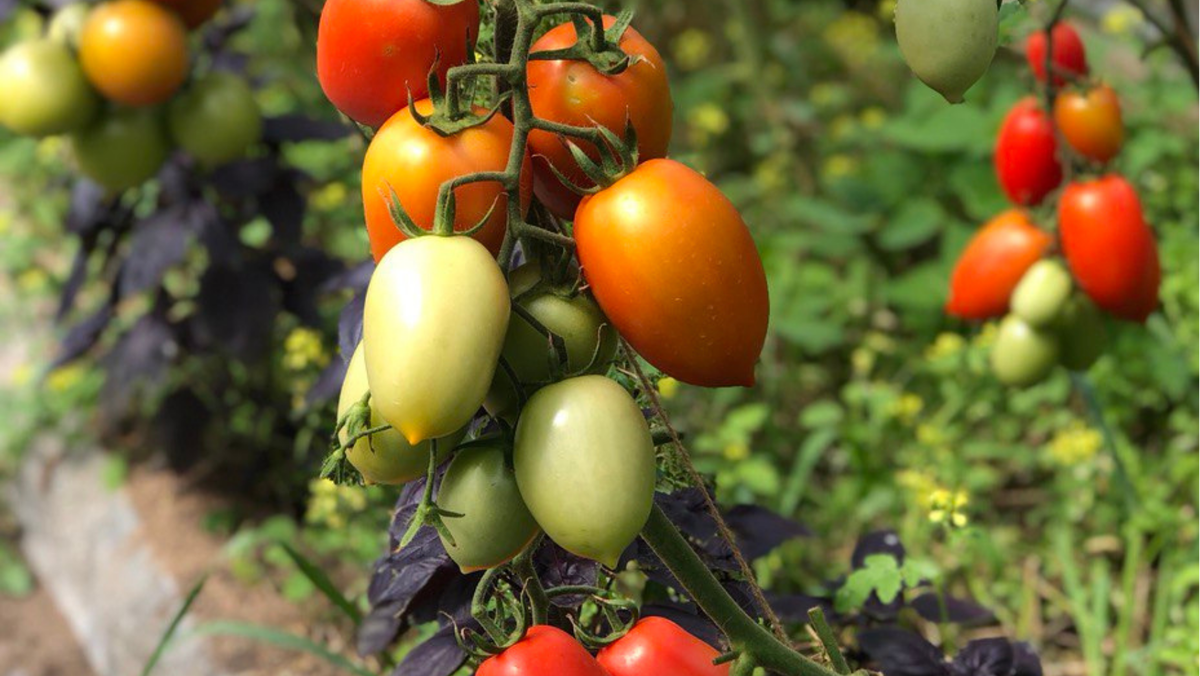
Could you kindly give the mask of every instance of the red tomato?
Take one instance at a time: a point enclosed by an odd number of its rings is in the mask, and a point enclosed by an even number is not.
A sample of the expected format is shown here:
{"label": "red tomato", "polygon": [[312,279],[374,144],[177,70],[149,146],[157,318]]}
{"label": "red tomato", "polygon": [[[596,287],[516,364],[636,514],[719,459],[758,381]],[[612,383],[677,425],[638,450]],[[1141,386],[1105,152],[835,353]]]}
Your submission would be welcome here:
{"label": "red tomato", "polygon": [[736,209],[716,187],[697,172],[671,159],[650,160],[607,188],[582,200],[574,218],[578,257],[595,298],[618,331],[655,367],[683,382],[712,387],[754,384],[754,367],[764,343],[768,320],[768,292],[762,264],[751,235]]}
{"label": "red tomato", "polygon": [[[586,62],[570,60],[537,60],[529,62],[527,71],[533,112],[537,117],[572,126],[603,126],[622,136],[628,119],[632,122],[637,134],[639,158],[643,160],[665,157],[672,130],[673,107],[665,65],[655,47],[630,27],[623,33],[619,46],[635,60],[625,71],[613,76],[605,75]],[[572,217],[581,197],[562,184],[550,169],[550,164],[583,188],[591,185],[572,157],[567,147],[555,134],[536,130],[530,134],[529,143],[534,157],[535,195],[557,216],[565,220]],[[577,35],[573,22],[566,22],[549,31],[533,45],[532,51],[567,49],[576,43]],[[594,160],[600,157],[594,146],[576,141]],[[610,27],[616,19],[606,15],[603,26]]]}
{"label": "red tomato", "polygon": [[1142,323],[1157,305],[1161,271],[1157,248],[1153,233],[1145,221],[1141,205],[1135,190],[1126,180],[1115,174],[1097,180],[1070,184],[1065,191],[1059,205],[1059,224],[1064,254],[1077,283],[1099,307],[1120,318]]}
{"label": "red tomato", "polygon": [[[420,125],[406,108],[387,121],[373,138],[363,160],[362,191],[366,221],[372,253],[377,261],[405,237],[393,222],[388,206],[392,188],[407,213],[417,225],[427,230],[433,227],[439,186],[445,181],[474,172],[503,170],[507,163],[514,132],[511,122],[497,113],[486,123],[446,137]],[[506,228],[506,194],[497,182],[481,182],[461,186],[455,190],[455,231],[462,231],[473,227],[492,209],[486,225],[473,235],[496,256],[501,246]],[[528,157],[522,170],[521,198],[523,212],[528,207],[533,189]],[[419,112],[427,115],[434,107],[429,99],[415,103]]]}
{"label": "red tomato", "polygon": [[1041,203],[1048,194],[1061,184],[1063,173],[1057,154],[1057,148],[1053,125],[1049,117],[1040,107],[1035,97],[1027,97],[1018,102],[1010,111],[1003,122],[995,146],[994,163],[999,182],[1011,201],[1021,206],[1034,206]]}
{"label": "red tomato", "polygon": [[945,309],[948,314],[965,319],[980,320],[1002,316],[1007,312],[1013,291],[1027,270],[1042,257],[1052,244],[1052,237],[1032,224],[1024,212],[1014,209],[1002,213],[984,225],[970,241],[958,260],[951,277],[949,298]]}
{"label": "red tomato", "polygon": [[439,76],[443,82],[448,68],[464,63],[478,35],[479,11],[476,0],[464,0],[455,5],[441,6],[421,0],[327,0],[321,13],[317,44],[317,75],[326,96],[340,111],[361,124],[376,128],[408,104],[410,90],[415,101],[428,95],[427,77],[436,60]]}
{"label": "red tomato", "polygon": [[538,625],[530,628],[524,638],[503,652],[484,661],[475,672],[475,676],[609,676],[605,670],[575,638],[559,629],[546,625]]}
{"label": "red tomato", "polygon": [[1054,109],[1055,120],[1068,144],[1081,155],[1100,162],[1107,162],[1118,153],[1123,143],[1124,132],[1119,101],[1113,89],[1105,85],[1091,90],[1085,94],[1073,91],[1065,91],[1057,96]]}
{"label": "red tomato", "polygon": [[730,664],[713,665],[712,661],[720,655],[718,651],[669,620],[659,617],[648,617],[640,620],[625,636],[600,651],[596,660],[613,676],[727,676],[730,671]]}
{"label": "red tomato", "polygon": [[[1055,73],[1055,84],[1060,87],[1070,77],[1082,77],[1087,75],[1089,71],[1084,44],[1075,28],[1068,22],[1058,22],[1051,32],[1053,43],[1053,52],[1051,56]],[[1046,82],[1046,55],[1047,43],[1045,31],[1038,31],[1031,34],[1027,40],[1025,48],[1027,61],[1037,80],[1041,82]]]}

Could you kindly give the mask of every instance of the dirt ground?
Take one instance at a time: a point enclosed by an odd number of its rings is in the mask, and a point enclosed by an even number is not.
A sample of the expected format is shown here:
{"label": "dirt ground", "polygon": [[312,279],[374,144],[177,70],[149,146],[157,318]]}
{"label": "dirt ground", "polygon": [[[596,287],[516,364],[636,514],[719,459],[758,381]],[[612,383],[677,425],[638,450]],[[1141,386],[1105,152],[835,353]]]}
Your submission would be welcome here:
{"label": "dirt ground", "polygon": [[44,589],[39,588],[31,595],[22,599],[0,596],[0,676],[94,676],[81,649],[76,643],[67,624]]}

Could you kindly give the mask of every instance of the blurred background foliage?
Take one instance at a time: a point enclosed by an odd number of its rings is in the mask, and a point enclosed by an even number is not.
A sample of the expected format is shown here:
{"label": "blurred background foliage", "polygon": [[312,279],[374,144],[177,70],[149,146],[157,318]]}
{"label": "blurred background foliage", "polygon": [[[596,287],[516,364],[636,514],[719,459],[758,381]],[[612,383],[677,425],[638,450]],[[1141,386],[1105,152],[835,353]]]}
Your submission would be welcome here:
{"label": "blurred background foliage", "polygon": [[[1051,674],[1196,673],[1200,623],[1197,610],[1198,357],[1197,96],[1185,71],[1166,50],[1145,50],[1155,33],[1130,4],[1078,1],[1069,15],[1083,32],[1093,70],[1121,95],[1128,141],[1114,167],[1137,186],[1161,245],[1164,274],[1160,309],[1145,327],[1111,324],[1111,349],[1083,380],[1060,373],[1025,392],[1000,387],[987,372],[985,351],[995,328],[954,322],[942,313],[951,265],[975,228],[1007,205],[993,175],[990,152],[1000,120],[1013,102],[1034,90],[1018,46],[1046,7],[1038,1],[1004,21],[1001,53],[965,105],[951,106],[913,79],[900,59],[890,24],[894,2],[813,0],[641,0],[635,24],[662,52],[671,70],[677,115],[672,155],[714,178],[741,209],[763,253],[772,297],[771,331],[755,388],[710,391],[663,380],[659,386],[702,471],[711,474],[723,503],[761,503],[810,526],[813,536],[787,544],[757,563],[759,576],[773,591],[820,593],[823,581],[847,574],[848,550],[861,532],[894,528],[910,552],[933,565],[941,589],[972,597],[995,613],[1007,635],[1034,643]],[[334,296],[323,331],[302,328],[280,315],[271,382],[307,437],[295,444],[298,475],[274,479],[308,506],[264,521],[244,522],[245,513],[214,515],[212,527],[233,534],[229,548],[247,582],[290,563],[272,543],[294,541],[363,575],[346,583],[361,593],[368,562],[381,551],[392,493],[378,488],[364,494],[306,481],[331,421],[329,409],[309,407],[303,396],[336,352],[336,315],[346,296]],[[0,326],[5,334],[44,331],[46,306],[67,275],[73,244],[61,235],[67,167],[60,142],[20,140],[0,134]],[[238,38],[265,112],[335,118],[312,76],[314,2],[255,0],[256,19]],[[0,472],[11,472],[33,433],[47,427],[83,435],[100,386],[92,366],[81,362],[45,375],[35,355],[0,386]],[[294,144],[287,157],[305,173],[305,238],[354,264],[367,256],[358,186],[363,140]],[[252,428],[264,413],[259,401],[245,400],[228,428],[246,427],[239,452],[254,453]],[[0,29],[0,45],[37,29],[34,16],[23,14]],[[926,625],[926,633],[954,643],[960,630]],[[289,594],[302,599],[312,591],[294,574]],[[1034,213],[1040,224],[1053,229],[1053,213],[1048,209]],[[254,242],[254,225],[243,229],[243,241]]]}

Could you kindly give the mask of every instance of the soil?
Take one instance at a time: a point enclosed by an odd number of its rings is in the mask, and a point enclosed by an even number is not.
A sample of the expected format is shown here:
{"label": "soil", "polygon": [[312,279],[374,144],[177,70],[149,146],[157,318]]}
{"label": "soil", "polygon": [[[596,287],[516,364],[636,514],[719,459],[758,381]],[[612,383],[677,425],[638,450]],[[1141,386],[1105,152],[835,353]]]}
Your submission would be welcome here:
{"label": "soil", "polygon": [[45,589],[38,588],[31,595],[19,599],[0,595],[0,661],[0,676],[94,676],[81,649],[76,643],[69,627]]}

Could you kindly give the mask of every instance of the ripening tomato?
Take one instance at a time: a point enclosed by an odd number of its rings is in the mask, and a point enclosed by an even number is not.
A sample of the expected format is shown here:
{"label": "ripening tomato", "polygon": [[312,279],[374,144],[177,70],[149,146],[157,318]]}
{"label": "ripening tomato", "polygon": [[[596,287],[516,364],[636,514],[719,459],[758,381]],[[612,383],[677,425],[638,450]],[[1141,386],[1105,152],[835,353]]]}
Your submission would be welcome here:
{"label": "ripening tomato", "polygon": [[1120,318],[1142,323],[1157,305],[1161,272],[1155,236],[1145,221],[1141,205],[1135,190],[1126,180],[1115,174],[1097,180],[1073,183],[1063,192],[1058,211],[1063,251],[1077,283],[1099,307]]}
{"label": "ripening tomato", "polygon": [[1034,97],[1026,97],[1017,103],[1010,111],[1003,122],[995,146],[994,163],[999,181],[1009,199],[1016,204],[1024,206],[1035,206],[1041,203],[1048,194],[1060,185],[1063,175],[1062,166],[1058,157],[1053,123]]}
{"label": "ripening tomato", "polygon": [[[552,288],[534,289],[542,280],[542,272],[536,263],[528,263],[511,272],[508,281],[514,302],[523,308],[548,330],[562,339],[567,355],[566,373],[575,375],[604,373],[614,356],[617,343],[616,332],[595,302],[586,292],[571,294],[569,288]],[[545,336],[520,315],[514,314],[509,323],[502,356],[524,387],[526,397],[551,378],[550,358],[553,349]],[[485,404],[489,413],[497,417],[515,417],[520,399],[508,372],[498,367]]]}
{"label": "ripening tomato", "polygon": [[228,162],[244,155],[248,148],[260,140],[263,125],[261,112],[250,86],[243,78],[227,72],[213,72],[193,84],[170,103],[168,114],[169,129],[176,143],[200,162],[210,166]]}
{"label": "ripening tomato", "polygon": [[951,279],[949,297],[945,309],[948,314],[965,319],[979,320],[1002,316],[1008,309],[1013,291],[1028,269],[1042,257],[1052,244],[1052,237],[1032,224],[1024,212],[1014,209],[1002,213],[983,226],[970,241],[956,263]]}
{"label": "ripening tomato", "polygon": [[671,621],[661,617],[647,617],[639,620],[625,636],[601,650],[597,656],[597,661],[613,676],[727,676],[730,672],[730,664],[714,665],[712,661],[721,655],[718,651]]}
{"label": "ripening tomato", "polygon": [[1123,143],[1124,133],[1119,101],[1114,90],[1106,84],[1090,90],[1085,94],[1074,91],[1064,91],[1057,96],[1054,109],[1055,120],[1068,144],[1081,155],[1099,162],[1107,162],[1118,154]]}
{"label": "ripening tomato", "polygon": [[754,384],[754,367],[765,341],[769,310],[768,291],[763,267],[750,232],[735,208],[716,186],[695,171],[673,160],[661,159],[644,162],[631,173],[580,203],[574,225],[578,256],[591,291],[619,333],[656,368],[685,383],[713,387]]}
{"label": "ripening tomato", "polygon": [[1056,259],[1044,259],[1033,264],[1025,273],[1014,289],[1011,298],[1012,313],[1035,327],[1042,328],[1052,325],[1060,318],[1072,295],[1073,286],[1070,274],[1062,263]]}
{"label": "ripening tomato", "polygon": [[496,261],[482,245],[468,237],[427,235],[400,243],[387,254],[373,272],[366,295],[363,325],[364,356],[372,398],[382,417],[415,445],[422,440],[445,436],[466,425],[480,408],[491,383],[506,332],[510,309],[509,291]]}
{"label": "ripening tomato", "polygon": [[523,638],[500,654],[491,657],[484,661],[475,672],[475,676],[609,676],[605,670],[574,637],[550,625],[535,625],[529,629]]}
{"label": "ripening tomato", "polygon": [[89,126],[71,135],[71,146],[79,171],[110,191],[118,191],[134,187],[153,177],[165,162],[171,150],[170,142],[160,110],[147,108],[110,109]]}
{"label": "ripening tomato", "polygon": [[160,4],[171,9],[179,15],[189,29],[194,29],[209,20],[221,7],[223,0],[154,0]]}
{"label": "ripening tomato", "polygon": [[408,105],[410,93],[415,101],[428,96],[427,76],[436,63],[439,79],[444,83],[448,68],[465,63],[478,35],[479,9],[476,0],[463,0],[453,5],[437,4],[423,0],[326,0],[320,18],[317,43],[317,75],[324,93],[340,111],[361,124],[376,128]]}
{"label": "ripening tomato", "polygon": [[623,550],[635,539],[649,517],[653,501],[655,478],[655,454],[648,424],[635,400],[618,384],[602,376],[590,375],[568,379],[542,388],[531,397],[520,414],[515,437],[514,466],[521,495],[540,526],[555,543],[572,553],[599,561],[610,568],[615,567]]}
{"label": "ripening tomato", "polygon": [[0,124],[19,134],[41,136],[72,132],[84,127],[94,118],[99,106],[99,100],[69,48],[53,40],[39,39],[18,43],[0,54],[0,107]]}
{"label": "ripening tomato", "polygon": [[1060,346],[1060,360],[1063,366],[1072,371],[1084,371],[1091,367],[1103,352],[1106,344],[1106,328],[1100,312],[1085,294],[1075,294],[1068,302],[1059,319],[1057,329]]}
{"label": "ripening tomato", "polygon": [[458,451],[447,469],[439,490],[437,501],[439,508],[462,515],[443,519],[454,540],[453,545],[442,536],[442,542],[449,555],[465,573],[497,567],[509,561],[522,551],[539,532],[538,526],[522,499],[513,472],[506,459],[507,444],[498,441],[490,444],[468,446]]}
{"label": "ripening tomato", "polygon": [[[1079,78],[1087,75],[1089,71],[1084,45],[1077,31],[1071,23],[1059,21],[1051,31],[1051,38],[1053,42],[1052,66],[1055,72],[1055,84],[1060,87],[1070,78]],[[1025,48],[1027,61],[1038,82],[1046,82],[1046,55],[1047,43],[1045,31],[1036,31],[1028,37]]]}
{"label": "ripening tomato", "polygon": [[[369,483],[395,485],[405,483],[426,474],[431,450],[429,440],[412,446],[399,432],[389,429],[358,440],[346,453],[347,459]],[[363,349],[361,343],[353,352],[339,397],[337,413],[339,420],[350,407],[360,401],[369,389]],[[467,431],[465,427],[448,436],[439,439],[437,450],[439,461],[445,460]],[[377,427],[385,424],[372,397],[370,427]],[[347,433],[344,429],[339,435],[344,441]]]}
{"label": "ripening tomato", "polygon": [[[497,113],[486,123],[445,137],[419,124],[406,108],[389,119],[372,139],[364,159],[362,174],[362,194],[367,227],[373,256],[378,261],[405,236],[395,225],[388,207],[393,190],[409,217],[427,231],[433,228],[439,186],[446,181],[470,173],[502,170],[506,167],[514,132],[511,122]],[[462,231],[473,227],[491,210],[487,224],[473,235],[495,255],[501,247],[505,235],[507,197],[502,187],[496,182],[478,182],[455,188],[455,231]],[[528,155],[521,173],[520,192],[523,212],[528,208],[532,190]],[[419,114],[430,114],[434,104],[427,99],[416,103]]]}
{"label": "ripening tomato", "polygon": [[910,68],[926,85],[942,94],[951,103],[961,103],[965,92],[986,73],[993,59],[998,43],[999,12],[996,3],[989,0],[899,0],[895,6],[895,22],[897,41],[903,56]]}
{"label": "ripening tomato", "polygon": [[[530,101],[536,117],[563,124],[589,127],[600,125],[623,137],[628,120],[636,131],[639,161],[665,157],[672,132],[673,106],[665,64],[654,46],[632,28],[626,28],[618,44],[633,60],[625,70],[615,75],[605,75],[588,62],[575,60],[531,60],[527,67]],[[571,219],[581,197],[569,189],[554,175],[551,165],[581,187],[589,187],[591,183],[573,158],[569,149],[556,134],[535,129],[528,138],[533,158],[535,195],[552,213],[563,219]],[[577,33],[573,22],[568,21],[550,30],[533,45],[532,52],[567,49],[576,43]],[[593,145],[575,140],[594,159],[599,159],[599,153]],[[604,16],[604,27],[609,27],[616,21],[613,16]]]}
{"label": "ripening tomato", "polygon": [[1059,340],[1053,330],[1034,328],[1015,315],[1009,315],[1001,323],[990,353],[990,365],[995,376],[1002,384],[1019,387],[1031,386],[1045,379],[1058,363],[1060,352]]}
{"label": "ripening tomato", "polygon": [[115,0],[96,6],[89,15],[80,37],[79,59],[91,83],[108,99],[129,106],[150,106],[164,102],[176,92],[187,78],[189,63],[186,28],[179,17],[169,10],[150,0]]}

